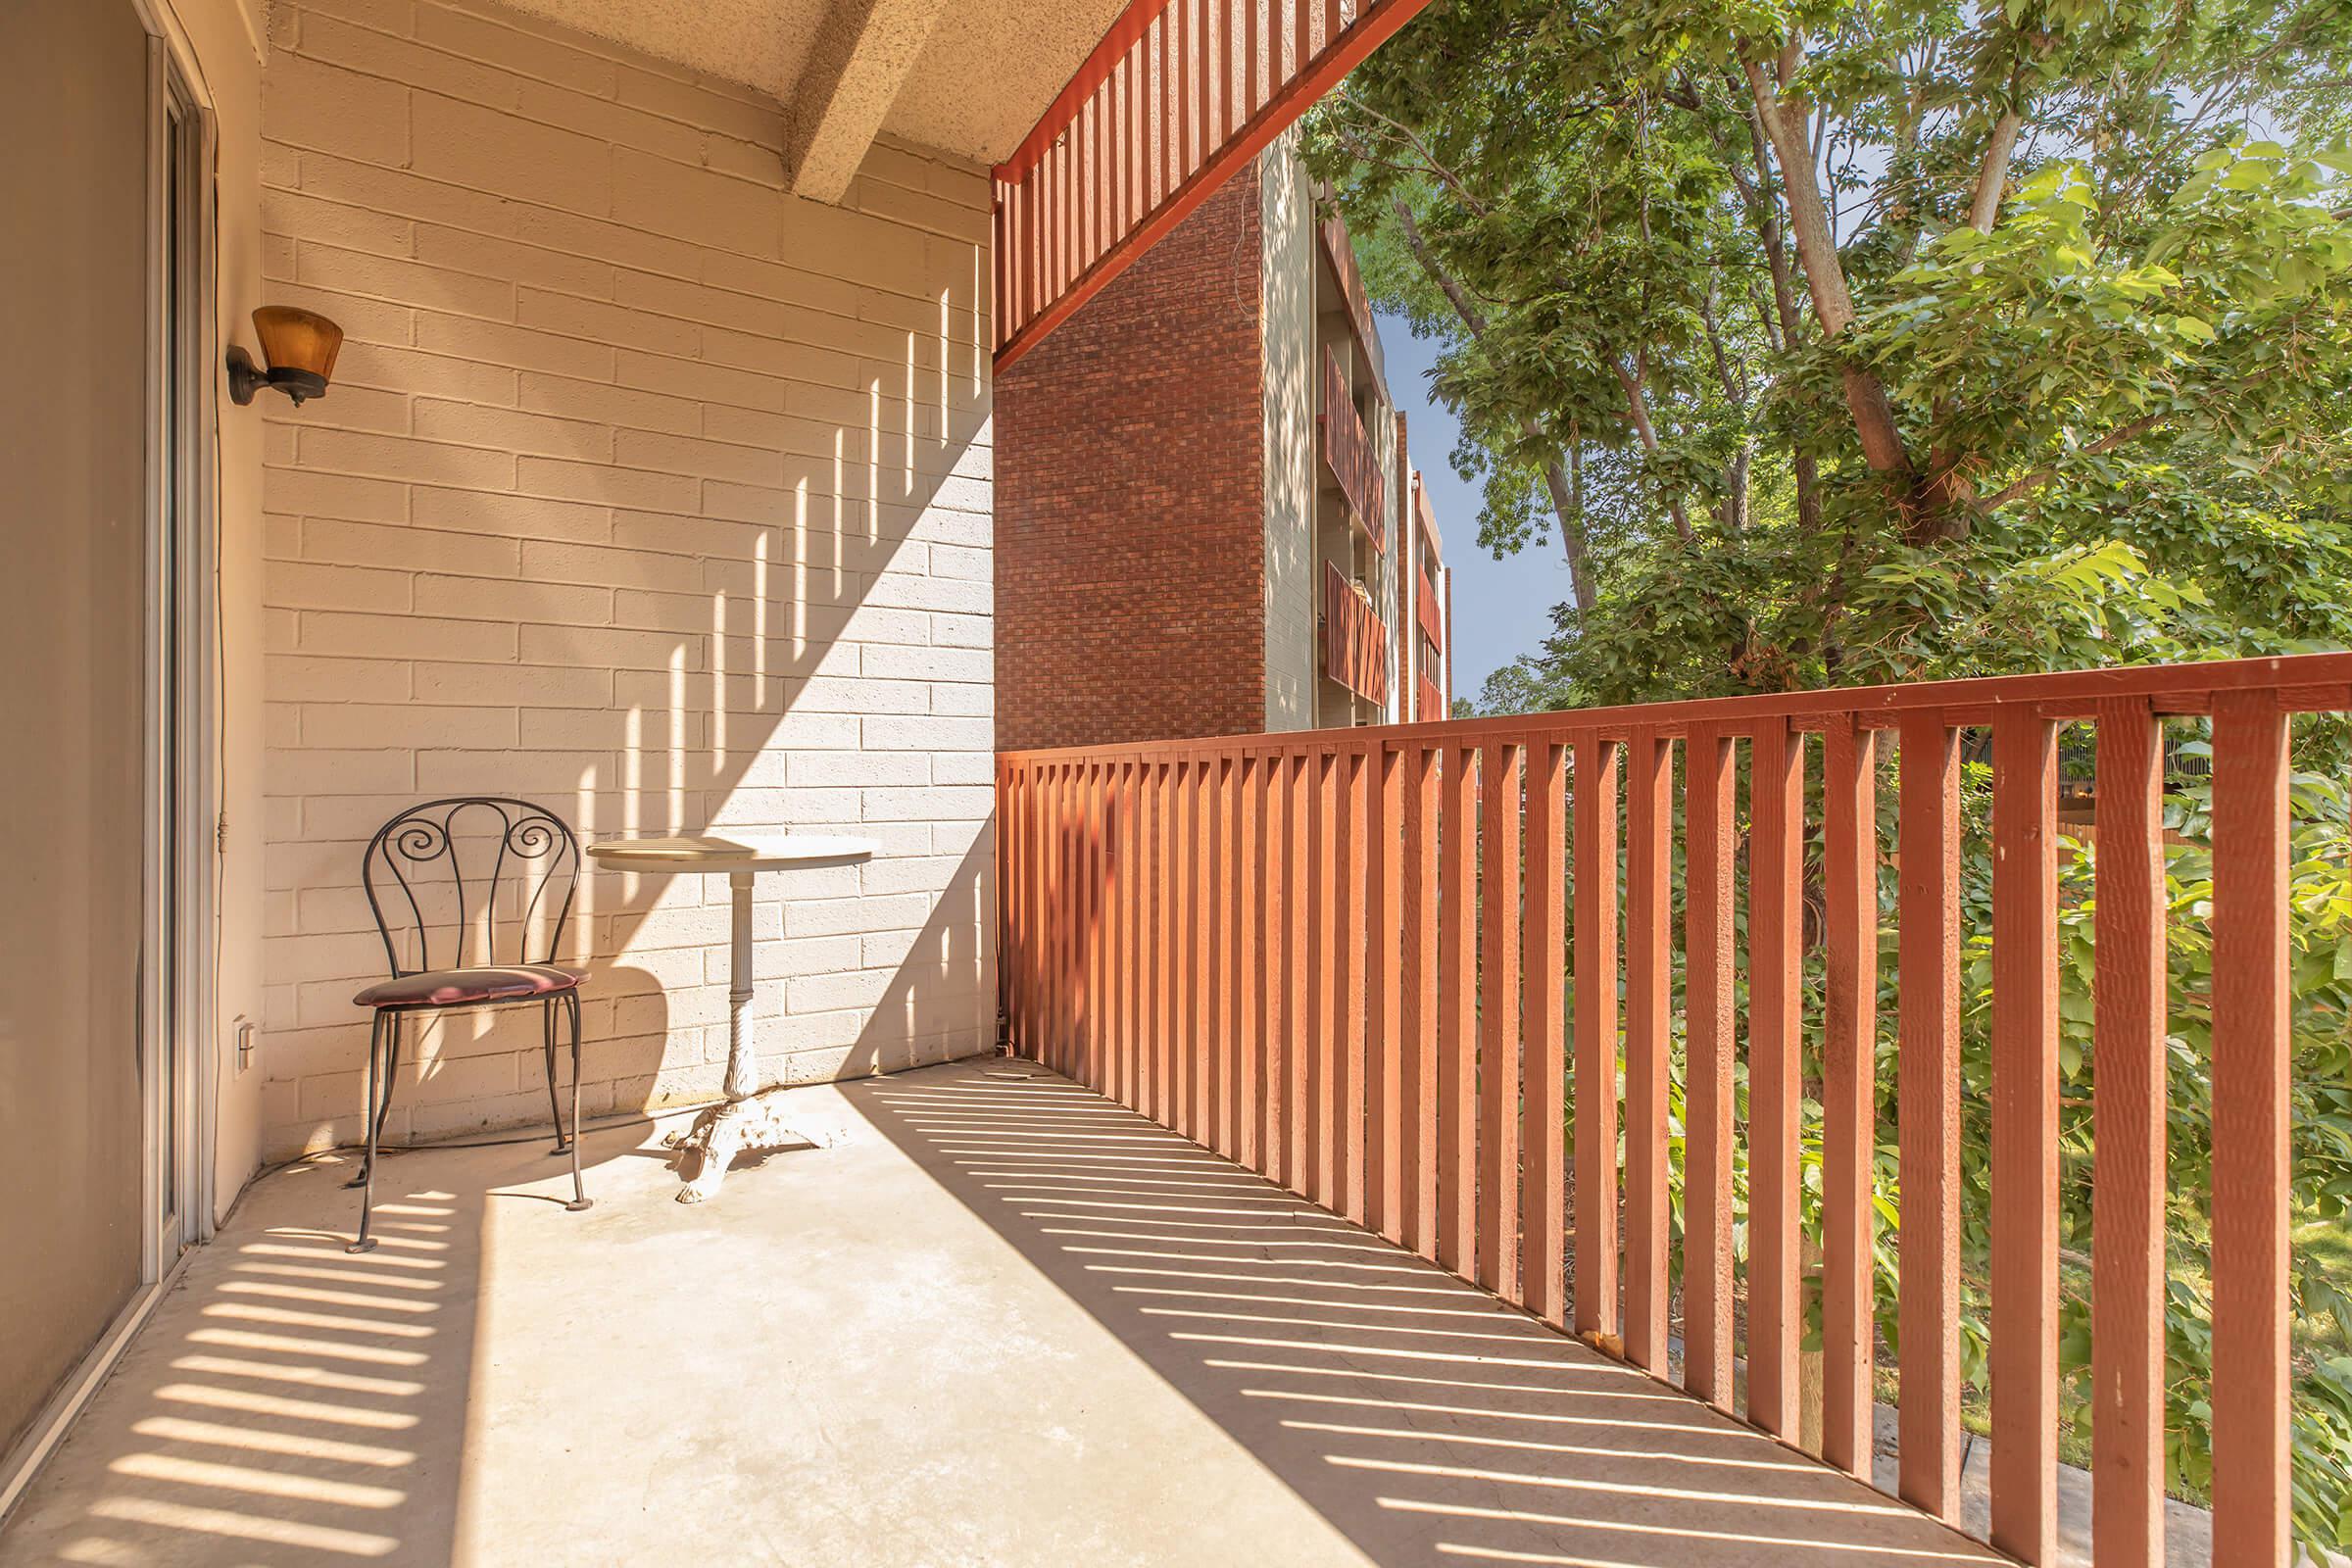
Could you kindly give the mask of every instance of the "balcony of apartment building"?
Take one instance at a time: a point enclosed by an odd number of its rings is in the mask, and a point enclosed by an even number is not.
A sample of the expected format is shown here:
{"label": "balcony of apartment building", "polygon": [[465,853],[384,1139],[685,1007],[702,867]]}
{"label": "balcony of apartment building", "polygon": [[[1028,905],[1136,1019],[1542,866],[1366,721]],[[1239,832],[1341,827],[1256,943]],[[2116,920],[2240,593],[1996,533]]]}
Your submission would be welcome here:
{"label": "balcony of apartment building", "polygon": [[1391,627],[1400,625],[1403,576],[1395,543],[1409,465],[1379,354],[1379,339],[1344,221],[1335,214],[1315,224],[1313,359],[1316,378],[1316,559],[1323,584],[1317,723],[1325,727],[1380,721],[1392,715],[1390,671],[1400,666]]}
{"label": "balcony of apartment building", "polygon": [[1448,716],[1451,686],[1448,614],[1449,585],[1446,584],[1437,521],[1421,475],[1414,473],[1412,487],[1411,595],[1416,635],[1409,641],[1414,697],[1411,717],[1430,718]]}
{"label": "balcony of apartment building", "polygon": [[[1703,1563],[2263,1562],[2285,1556],[2286,733],[2292,715],[2352,710],[2352,656],[1053,750],[998,750],[997,387],[1416,8],[1415,3],[611,6],[545,0],[84,0],[7,14],[10,211],[44,216],[0,291],[27,364],[9,398],[12,896],[0,909],[8,1215],[0,1298],[0,1563]],[[1344,690],[1377,705],[1369,621],[1431,631],[1435,561],[1360,342],[1318,362]],[[2215,1167],[2167,1170],[2159,783],[2167,726],[2210,725]],[[2095,742],[2099,1227],[2087,1244],[2056,1245],[2058,963],[2057,736]],[[2153,1195],[2176,1179],[2212,1184],[2216,1376],[2211,1517],[2164,1498],[2164,1286]],[[2060,1280],[2090,1273],[2099,1409],[2082,1469],[2060,1465]],[[1988,1276],[1963,1270],[1957,1140],[1979,1120],[1993,1139]],[[1991,1083],[1958,1078],[1960,964],[1995,969]],[[1958,1308],[1965,1291],[1993,1323],[1987,1432],[1963,1428]],[[2000,847],[1984,929],[1963,919],[1955,845],[1979,832]],[[1894,763],[1900,896],[1884,927],[1872,847]],[[1960,818],[1961,741],[1990,734],[1991,820]],[[1871,1042],[1889,1012],[1900,1036],[1900,1115],[1885,1120]],[[411,825],[415,809],[478,798],[542,813]],[[1874,1330],[1872,1268],[1893,1250],[1900,1335]],[[398,932],[439,910],[455,934],[436,965]],[[1900,1164],[1899,1220],[1868,1200],[1872,1161]],[[488,884],[431,864],[457,847],[491,857]],[[566,873],[555,895],[509,892],[516,868]]]}

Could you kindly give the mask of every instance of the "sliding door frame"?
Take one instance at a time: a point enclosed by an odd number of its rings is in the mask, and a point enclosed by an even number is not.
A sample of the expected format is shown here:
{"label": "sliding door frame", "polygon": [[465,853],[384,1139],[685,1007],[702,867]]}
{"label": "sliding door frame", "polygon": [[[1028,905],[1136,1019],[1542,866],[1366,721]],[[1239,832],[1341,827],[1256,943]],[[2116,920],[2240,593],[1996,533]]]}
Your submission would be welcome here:
{"label": "sliding door frame", "polygon": [[220,1054],[217,1022],[217,825],[220,820],[219,497],[216,171],[217,122],[192,46],[164,0],[111,0],[130,7],[148,34],[146,73],[145,355],[138,413],[144,430],[144,599],[141,631],[144,740],[142,909],[138,998],[142,1222],[139,1285],[99,1340],[0,1462],[0,1519],[13,1506],[169,1287],[189,1248],[213,1235]]}

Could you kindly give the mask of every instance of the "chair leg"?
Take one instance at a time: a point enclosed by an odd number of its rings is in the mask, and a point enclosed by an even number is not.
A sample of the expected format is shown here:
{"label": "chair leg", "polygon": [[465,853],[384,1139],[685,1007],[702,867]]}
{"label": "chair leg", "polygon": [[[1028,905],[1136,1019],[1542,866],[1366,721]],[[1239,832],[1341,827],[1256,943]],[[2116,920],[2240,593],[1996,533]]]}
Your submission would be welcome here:
{"label": "chair leg", "polygon": [[[367,1116],[367,1151],[358,1182],[363,1194],[361,1218],[357,1239],[345,1250],[353,1254],[371,1251],[376,1244],[369,1234],[373,1173],[381,1120],[378,1114],[379,1079],[390,1075],[379,1069],[382,1044],[390,1014],[378,1008],[371,1021]],[[379,1097],[388,1107],[389,1086],[385,1083]]]}
{"label": "chair leg", "polygon": [[579,1005],[576,992],[565,993],[565,1004],[569,1018],[571,1068],[571,1110],[570,1131],[567,1141],[571,1161],[571,1172],[574,1185],[574,1200],[565,1205],[567,1211],[582,1211],[592,1207],[592,1200],[585,1197],[579,1162],[580,1125],[579,1100],[581,1073],[581,1030]]}
{"label": "chair leg", "polygon": [[382,1101],[377,1114],[375,1131],[379,1141],[389,1115],[396,1087],[397,1074],[404,1035],[406,1014],[393,1010],[387,1014],[387,1045]]}
{"label": "chair leg", "polygon": [[572,1140],[566,1133],[557,1092],[557,1057],[556,1000],[552,999],[542,1005],[545,1076],[550,1100],[551,1115],[556,1131],[556,1144],[550,1152],[551,1155],[561,1155],[566,1152]]}

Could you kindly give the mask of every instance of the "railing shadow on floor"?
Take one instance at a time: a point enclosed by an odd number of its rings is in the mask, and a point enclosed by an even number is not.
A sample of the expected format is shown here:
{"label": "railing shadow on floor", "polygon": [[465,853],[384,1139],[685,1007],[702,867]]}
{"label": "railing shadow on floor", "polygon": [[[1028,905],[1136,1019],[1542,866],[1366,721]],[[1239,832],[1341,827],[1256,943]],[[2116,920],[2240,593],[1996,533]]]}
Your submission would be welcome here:
{"label": "railing shadow on floor", "polygon": [[849,1101],[917,1165],[1380,1565],[1448,1559],[1653,1568],[1846,1562],[1956,1564],[2006,1560],[1910,1509],[1556,1332],[1420,1259],[1041,1067],[1009,1059],[844,1086]]}
{"label": "railing shadow on floor", "polygon": [[255,1188],[256,1225],[237,1226],[237,1239],[196,1253],[11,1525],[0,1562],[133,1563],[221,1561],[288,1568],[333,1562],[446,1563],[452,1550],[482,1248],[479,1198],[402,1181],[403,1158],[388,1156],[378,1177],[375,1252],[348,1255],[349,1232],[327,1228],[356,1207],[356,1196],[339,1190],[349,1164],[321,1163],[293,1168]]}

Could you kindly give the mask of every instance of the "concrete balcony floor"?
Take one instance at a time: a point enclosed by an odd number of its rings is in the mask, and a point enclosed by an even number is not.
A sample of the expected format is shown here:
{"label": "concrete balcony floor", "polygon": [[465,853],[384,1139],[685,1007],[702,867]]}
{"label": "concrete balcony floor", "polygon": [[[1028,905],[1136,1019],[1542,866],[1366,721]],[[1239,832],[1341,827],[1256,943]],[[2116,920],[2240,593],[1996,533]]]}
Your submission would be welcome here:
{"label": "concrete balcony floor", "polygon": [[711,1204],[679,1207],[666,1152],[643,1124],[589,1135],[591,1212],[564,1213],[565,1181],[545,1141],[388,1156],[378,1184],[382,1248],[361,1258],[342,1251],[357,1211],[340,1164],[319,1161],[263,1179],[151,1319],[0,1539],[3,1564],[1412,1564],[1451,1561],[1613,1565],[1950,1564],[1999,1561],[1983,1547],[1553,1333],[1426,1264],[1060,1079],[992,1059],[796,1093],[800,1124],[822,1145],[737,1169]]}

